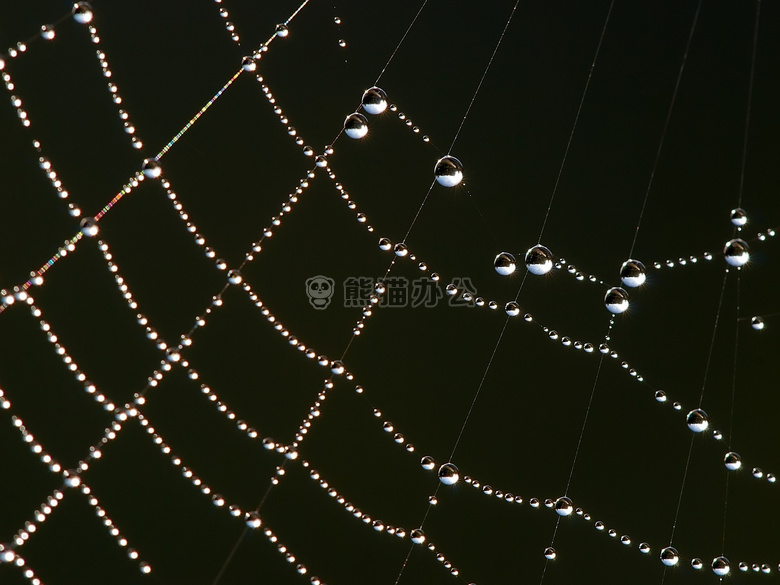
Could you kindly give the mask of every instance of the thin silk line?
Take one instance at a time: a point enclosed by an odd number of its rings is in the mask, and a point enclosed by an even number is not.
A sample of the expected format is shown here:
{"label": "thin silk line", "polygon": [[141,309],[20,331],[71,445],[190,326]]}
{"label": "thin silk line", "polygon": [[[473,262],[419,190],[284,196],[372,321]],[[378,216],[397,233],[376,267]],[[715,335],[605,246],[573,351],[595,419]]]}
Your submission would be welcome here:
{"label": "thin silk line", "polygon": [[741,206],[743,193],[748,139],[754,82],[754,80],[757,46],[759,27],[759,21],[761,4],[760,0],[757,0],[752,52],[748,94],[743,144],[738,201],[738,206]]}
{"label": "thin silk line", "polygon": [[404,33],[401,39],[393,51],[390,57],[381,71],[374,84],[376,86],[381,78],[385,72],[390,63],[405,40],[407,36],[416,22],[421,13],[427,4],[427,0],[424,0],[420,8],[414,17],[412,21]]}
{"label": "thin silk line", "polygon": [[581,98],[572,128],[559,169],[539,236],[538,243],[540,243],[545,229],[562,174],[580,116],[590,83],[605,35],[607,27],[614,4],[614,0],[612,0],[604,23],[597,47]]}
{"label": "thin silk line", "polygon": [[710,345],[705,369],[699,403],[699,407],[701,407],[712,357],[713,351],[722,305],[725,290],[725,286],[729,272],[727,268],[724,273],[724,277],[717,308]]}
{"label": "thin silk line", "polygon": [[675,513],[673,525],[669,542],[671,547],[673,541],[682,500],[691,458],[692,451],[695,435],[692,434],[687,458],[685,466],[681,488]]}
{"label": "thin silk line", "polygon": [[450,153],[461,131],[469,113],[473,105],[490,67],[496,55],[518,6],[520,0],[516,0],[509,17],[506,22],[501,34],[495,46],[492,54],[485,69],[463,117],[456,133],[448,150],[448,154]]}
{"label": "thin silk line", "polygon": [[684,53],[683,58],[678,74],[671,102],[667,113],[658,147],[648,183],[636,228],[629,253],[629,258],[632,257],[634,249],[647,203],[667,131],[669,123],[678,92],[683,73],[702,4],[702,0],[699,0],[689,34]]}
{"label": "thin silk line", "polygon": [[[741,279],[738,272],[736,286],[736,312],[735,327],[734,358],[732,372],[732,378],[731,399],[729,423],[729,430],[728,451],[731,451],[734,429],[735,395],[736,397],[736,375],[738,359],[739,338],[740,324],[739,316],[740,312],[740,289]],[[722,545],[721,550],[725,553],[725,548],[727,519],[730,472],[726,472],[726,480],[724,502]]]}

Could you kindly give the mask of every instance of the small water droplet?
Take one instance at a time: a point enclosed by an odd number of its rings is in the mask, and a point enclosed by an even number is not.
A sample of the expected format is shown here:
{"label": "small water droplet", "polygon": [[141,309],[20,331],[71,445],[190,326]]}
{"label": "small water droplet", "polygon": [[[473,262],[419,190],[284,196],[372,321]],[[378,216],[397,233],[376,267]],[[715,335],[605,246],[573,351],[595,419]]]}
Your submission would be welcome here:
{"label": "small water droplet", "polygon": [[715,574],[719,576],[723,576],[727,575],[730,571],[730,563],[727,558],[723,556],[719,556],[712,560],[712,569]]}
{"label": "small water droplet", "polygon": [[288,26],[282,23],[277,25],[275,31],[276,36],[279,37],[286,37],[289,35],[289,31]]}
{"label": "small water droplet", "polygon": [[78,2],[73,5],[72,14],[75,21],[81,24],[85,24],[91,22],[93,18],[93,14],[91,5],[87,2]]}
{"label": "small water droplet", "polygon": [[756,316],[751,319],[751,327],[755,330],[763,330],[765,326],[764,320],[759,316]]}
{"label": "small water droplet", "polygon": [[546,559],[550,560],[554,560],[557,558],[557,554],[556,550],[552,547],[548,547],[544,549],[544,555]]}

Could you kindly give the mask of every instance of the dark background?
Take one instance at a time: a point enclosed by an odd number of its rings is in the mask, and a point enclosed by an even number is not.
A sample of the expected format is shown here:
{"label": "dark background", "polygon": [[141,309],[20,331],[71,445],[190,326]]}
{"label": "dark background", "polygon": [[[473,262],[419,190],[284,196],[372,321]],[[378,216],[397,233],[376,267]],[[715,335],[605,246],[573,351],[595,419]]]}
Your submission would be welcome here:
{"label": "dark background", "polygon": [[[345,278],[384,276],[393,255],[377,248],[379,237],[401,242],[422,205],[406,244],[447,282],[467,276],[483,298],[503,304],[515,298],[534,323],[477,307],[378,308],[343,359],[353,381],[339,377],[279,485],[268,491],[270,478],[285,459],[239,431],[198,389],[203,382],[263,437],[289,444],[331,374],[282,338],[239,287],[231,287],[182,355],[201,376],[194,382],[179,365],[147,392],[147,382],[163,356],[136,321],[139,311],[169,344],[179,343],[227,280],[196,244],[158,181],[145,180],[102,219],[98,238],[87,239],[46,273],[44,286],[29,290],[57,337],[92,382],[118,406],[146,391],[145,416],[186,465],[228,501],[218,509],[172,465],[134,419],[82,476],[120,530],[154,571],[145,577],[105,530],[84,495],[73,489],[19,551],[44,583],[214,583],[238,539],[243,539],[219,583],[305,583],[315,574],[329,584],[395,584],[411,544],[355,519],[308,476],[303,460],[366,515],[409,531],[423,522],[427,537],[461,571],[457,580],[422,546],[413,549],[400,583],[537,583],[600,583],[716,582],[708,564],[722,553],[732,561],[731,581],[775,581],[779,572],[777,485],[751,477],[752,467],[778,472],[778,278],[778,243],[755,236],[779,225],[777,137],[780,132],[780,4],[762,3],[743,193],[752,262],[724,278],[723,244],[735,234],[728,215],[738,203],[756,4],[703,2],[633,255],[647,265],[712,252],[713,260],[649,271],[647,285],[631,291],[631,309],[617,318],[610,343],[620,358],[604,358],[588,411],[601,357],[549,340],[542,326],[598,347],[609,325],[602,298],[629,252],[696,9],[695,1],[616,2],[541,243],[605,284],[581,283],[561,269],[543,277],[497,276],[491,262],[500,250],[521,257],[538,238],[610,2],[521,2],[451,152],[465,164],[465,184],[449,190],[431,183],[435,160],[447,153],[514,3],[429,1],[379,81],[398,111],[369,117],[370,134],[359,142],[339,135],[342,122],[378,77],[419,8],[418,3],[310,2],[261,58],[257,71],[300,136],[319,154],[332,142],[331,169],[357,207],[351,210],[321,169],[242,275],[290,334],[331,359],[342,356],[362,311],[343,306]],[[25,130],[10,103],[0,108],[2,198],[0,288],[23,284],[79,227],[38,166],[34,137],[84,215],[94,215],[164,146],[298,6],[295,2],[223,1],[242,43],[233,43],[214,2],[95,1],[95,24],[123,104],[145,146],[133,150],[112,102],[85,26],[72,21],[66,1],[5,2],[0,46],[11,47],[64,16],[53,40],[31,39],[24,54],[5,63],[33,126]],[[244,72],[160,162],[190,221],[229,267],[237,267],[314,164],[287,133],[253,76]],[[18,302],[0,315],[0,387],[13,406],[1,418],[0,542],[7,543],[62,480],[31,454],[10,422],[15,414],[64,468],[75,466],[113,420],[68,371],[27,309]],[[463,482],[448,488],[418,464],[424,454],[446,463],[474,402],[453,460],[462,474],[524,498],[520,506],[486,496]],[[558,560],[544,564],[559,516],[527,501],[564,495],[586,412],[589,416],[567,494],[593,518],[562,517],[555,538]],[[290,565],[263,536],[227,513],[227,503],[253,510],[267,493],[259,514],[298,560]],[[321,273],[336,280],[336,293],[328,310],[316,311],[307,303],[304,280]],[[97,247],[105,240],[139,308],[128,309]],[[686,426],[685,413],[699,405],[710,414],[710,430],[694,437]],[[666,571],[657,556],[670,539],[680,501],[674,541],[681,565]],[[419,279],[416,262],[404,257],[394,264],[390,275]],[[729,447],[743,456],[743,470],[727,474],[721,459]],[[19,568],[1,565],[0,583],[26,583]],[[738,572],[737,562],[769,564],[771,575]],[[386,420],[406,437],[400,446],[381,427]],[[764,331],[750,329],[752,315],[766,315]],[[594,529],[596,519],[617,532],[615,539]],[[619,365],[624,360],[644,378],[640,383]],[[399,111],[411,118],[419,135],[398,120]],[[690,569],[692,557],[703,558],[704,571]],[[653,400],[657,389],[670,395],[665,405]],[[436,492],[439,503],[428,512],[427,497]],[[374,232],[354,219],[363,212]]]}

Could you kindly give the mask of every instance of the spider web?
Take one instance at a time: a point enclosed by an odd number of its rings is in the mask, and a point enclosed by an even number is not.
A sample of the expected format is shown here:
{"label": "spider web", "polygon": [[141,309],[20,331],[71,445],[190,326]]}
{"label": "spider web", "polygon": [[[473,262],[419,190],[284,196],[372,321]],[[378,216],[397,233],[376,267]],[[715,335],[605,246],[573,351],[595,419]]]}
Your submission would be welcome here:
{"label": "spider web", "polygon": [[[5,10],[0,40],[8,46],[2,71],[11,102],[2,111],[4,188],[0,389],[3,394],[0,575],[3,583],[336,583],[677,582],[712,579],[711,561],[724,554],[736,579],[744,571],[771,579],[780,569],[776,551],[776,332],[776,166],[778,19],[776,6],[762,6],[755,62],[751,60],[757,6],[702,8],[675,101],[669,106],[697,4],[636,7],[598,6],[426,3],[421,7],[358,4],[203,2],[182,7],[121,1],[92,3],[92,21],[81,24],[57,1]],[[633,254],[648,266],[648,284],[630,292],[630,311],[612,318],[603,301],[607,288],[618,286],[646,189],[649,195]],[[369,120],[368,136],[351,141],[341,126],[376,78],[392,105]],[[550,206],[541,243],[555,252],[556,267],[546,276],[526,275],[522,256],[536,241]],[[398,283],[432,286],[435,306],[388,306]],[[465,163],[465,182],[449,189],[434,183],[433,166],[450,152]],[[306,280],[319,274],[334,280],[331,305],[315,311],[306,293]],[[724,270],[723,245],[737,235],[752,247],[746,268]],[[347,280],[385,283],[373,302],[347,304]],[[501,251],[514,253],[520,266],[512,276],[499,277],[490,262]],[[690,433],[684,415],[700,406],[710,415],[706,433]],[[436,471],[451,459],[461,473],[455,486],[440,484]],[[750,221],[738,232],[728,215],[741,199]],[[658,555],[669,544],[680,552],[679,566],[665,568]],[[564,518],[548,507],[565,495],[578,511]],[[741,470],[723,468],[727,450],[743,455]],[[158,158],[163,174],[153,176],[143,161]],[[763,315],[765,330],[750,328],[753,315]],[[94,237],[79,222],[97,217]],[[509,317],[504,306],[515,299],[521,312]],[[600,52],[582,103],[596,47]],[[410,541],[420,526],[426,541]]]}

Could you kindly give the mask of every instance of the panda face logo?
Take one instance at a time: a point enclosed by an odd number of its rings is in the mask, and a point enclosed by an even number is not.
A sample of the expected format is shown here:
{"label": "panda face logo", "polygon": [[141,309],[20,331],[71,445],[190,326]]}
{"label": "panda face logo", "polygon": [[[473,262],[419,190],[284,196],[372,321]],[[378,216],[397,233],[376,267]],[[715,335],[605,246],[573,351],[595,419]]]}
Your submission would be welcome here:
{"label": "panda face logo", "polygon": [[312,307],[318,310],[325,310],[329,305],[334,292],[334,287],[335,283],[333,279],[322,275],[317,275],[306,280],[306,292]]}

